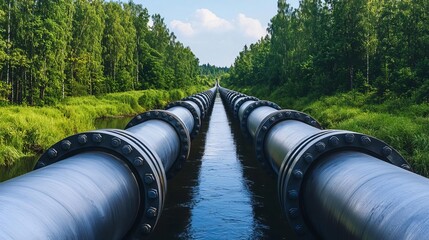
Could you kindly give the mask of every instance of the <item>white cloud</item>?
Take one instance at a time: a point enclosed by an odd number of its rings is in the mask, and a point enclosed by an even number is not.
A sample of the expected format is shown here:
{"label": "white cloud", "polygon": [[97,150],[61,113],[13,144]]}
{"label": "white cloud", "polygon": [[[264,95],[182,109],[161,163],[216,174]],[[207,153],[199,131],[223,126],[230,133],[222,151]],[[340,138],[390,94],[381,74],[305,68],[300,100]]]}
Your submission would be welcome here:
{"label": "white cloud", "polygon": [[207,30],[216,30],[227,31],[233,29],[233,25],[228,21],[219,17],[208,9],[198,9],[195,14],[196,22],[197,25],[200,25]]}
{"label": "white cloud", "polygon": [[209,63],[221,66],[229,66],[242,49],[244,45],[248,45],[266,35],[266,31],[259,20],[249,17],[242,13],[233,15],[231,19],[225,19],[217,15],[213,12],[207,9],[198,9],[190,16],[188,20],[175,20],[171,21],[169,26],[174,32],[180,41],[185,45],[190,46],[192,50],[200,60],[200,63]]}
{"label": "white cloud", "polygon": [[266,30],[262,25],[258,19],[247,17],[243,14],[241,12],[238,16],[238,23],[240,28],[244,33],[247,37],[253,38],[255,39],[259,39],[267,34]]}
{"label": "white cloud", "polygon": [[195,31],[193,28],[191,23],[181,22],[183,21],[178,20],[175,20],[171,21],[170,25],[173,31],[177,31],[178,33],[184,35],[182,36],[190,37],[194,35]]}

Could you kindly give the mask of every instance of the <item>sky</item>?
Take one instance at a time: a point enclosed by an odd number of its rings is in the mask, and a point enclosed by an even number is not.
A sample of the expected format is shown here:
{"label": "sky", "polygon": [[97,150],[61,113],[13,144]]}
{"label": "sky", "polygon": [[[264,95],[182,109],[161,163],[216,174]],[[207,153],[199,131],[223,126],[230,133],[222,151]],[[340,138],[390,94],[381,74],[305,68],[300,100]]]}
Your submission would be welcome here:
{"label": "sky", "polygon": [[[200,64],[209,63],[221,67],[232,65],[236,57],[243,49],[244,45],[249,45],[256,42],[262,37],[266,35],[268,24],[277,11],[277,1],[273,0],[134,0],[134,2],[146,7],[151,15],[158,13],[163,17],[166,24],[170,30],[177,36],[177,40],[190,47],[193,52],[200,61]],[[293,7],[298,7],[300,0],[288,0],[287,2]]]}

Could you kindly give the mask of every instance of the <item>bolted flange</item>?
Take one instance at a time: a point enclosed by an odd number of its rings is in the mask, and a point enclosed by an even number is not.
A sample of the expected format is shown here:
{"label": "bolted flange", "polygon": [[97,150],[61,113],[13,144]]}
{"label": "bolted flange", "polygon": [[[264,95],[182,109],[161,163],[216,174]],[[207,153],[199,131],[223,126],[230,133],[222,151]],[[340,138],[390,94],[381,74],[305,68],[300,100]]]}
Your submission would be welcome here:
{"label": "bolted flange", "polygon": [[203,103],[199,98],[192,96],[184,98],[180,101],[190,101],[195,103],[200,109],[201,114],[201,118],[205,118],[206,114],[206,110]]}
{"label": "bolted flange", "polygon": [[240,125],[242,131],[245,136],[250,136],[247,126],[247,122],[248,118],[253,111],[254,110],[259,107],[265,106],[273,108],[277,110],[279,110],[281,109],[278,105],[274,103],[269,101],[261,100],[262,101],[257,101],[251,104],[245,108],[243,116],[241,120]]}
{"label": "bolted flange", "polygon": [[306,218],[303,214],[301,194],[303,182],[305,181],[307,172],[321,157],[331,153],[347,150],[351,150],[361,152],[372,156],[402,168],[409,169],[409,165],[398,152],[380,140],[363,134],[348,131],[330,130],[325,130],[303,140],[290,152],[286,156],[279,170],[278,184],[278,193],[281,205],[284,215],[291,226],[302,239],[318,239],[311,230],[312,229],[308,224]]}
{"label": "bolted flange", "polygon": [[195,138],[197,134],[198,134],[201,127],[201,120],[197,112],[192,105],[186,102],[182,101],[177,101],[166,105],[168,106],[164,109],[166,110],[170,109],[170,108],[179,106],[185,108],[190,111],[193,117],[194,121],[194,127],[191,132],[190,135],[191,139]]}
{"label": "bolted flange", "polygon": [[180,145],[179,153],[177,157],[172,166],[166,173],[169,178],[173,176],[181,167],[189,155],[190,151],[191,139],[188,131],[184,123],[177,116],[170,112],[163,110],[153,110],[138,115],[130,121],[127,125],[125,129],[127,129],[131,127],[142,123],[151,120],[160,120],[165,122],[171,125],[175,129],[176,133],[179,138],[180,142],[179,147]]}
{"label": "bolted flange", "polygon": [[245,97],[240,99],[236,102],[233,110],[234,118],[238,119],[238,116],[239,110],[243,103],[247,101],[259,101],[259,99],[255,97],[249,96]]}
{"label": "bolted flange", "polygon": [[267,116],[260,124],[255,134],[255,141],[254,143],[256,147],[256,156],[257,160],[261,162],[264,167],[272,166],[268,168],[270,171],[274,169],[271,164],[271,162],[267,159],[269,159],[265,154],[264,144],[266,136],[272,127],[278,123],[283,121],[292,120],[303,122],[308,124],[314,127],[321,129],[320,124],[312,117],[307,114],[297,111],[284,109],[286,110],[280,110],[272,113]]}
{"label": "bolted flange", "polygon": [[[41,156],[36,165],[35,169],[41,168],[75,155],[82,153],[93,151],[99,151],[111,154],[120,159],[126,164],[133,173],[138,183],[140,195],[140,204],[136,219],[133,226],[127,234],[127,238],[141,238],[149,232],[140,230],[142,225],[155,226],[159,220],[159,216],[149,216],[146,214],[149,209],[158,209],[160,212],[163,208],[167,189],[166,180],[166,175],[163,168],[162,163],[157,154],[145,145],[137,138],[127,131],[114,129],[106,129],[82,133],[70,136],[59,142],[53,145],[50,149],[55,149],[56,153],[54,157],[51,151],[47,151]],[[62,147],[66,141],[67,147]],[[148,176],[152,178],[148,181]],[[88,141],[81,141],[85,139]]]}

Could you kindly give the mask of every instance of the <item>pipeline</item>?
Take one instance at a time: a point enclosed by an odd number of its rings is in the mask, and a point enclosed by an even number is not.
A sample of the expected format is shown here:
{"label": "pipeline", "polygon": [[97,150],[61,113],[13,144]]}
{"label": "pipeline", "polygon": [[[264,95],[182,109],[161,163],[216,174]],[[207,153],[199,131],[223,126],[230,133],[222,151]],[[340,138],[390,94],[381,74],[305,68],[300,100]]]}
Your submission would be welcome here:
{"label": "pipeline", "polygon": [[340,130],[323,130],[315,119],[304,113],[292,110],[282,110],[274,103],[263,101],[220,87],[219,91],[223,100],[230,112],[239,122],[244,134],[252,140],[255,147],[256,158],[278,178],[278,198],[285,217],[299,239],[425,239],[429,234],[429,180],[412,172],[409,165],[395,149],[380,140],[364,134]]}
{"label": "pipeline", "polygon": [[163,110],[153,110],[138,115],[129,122],[125,130],[113,129],[105,129],[76,134],[68,137],[55,144],[40,157],[33,171],[0,184],[0,239],[140,239],[153,231],[161,215],[167,190],[167,178],[173,176],[182,166],[189,154],[191,138],[197,135],[203,118],[213,105],[217,88],[214,88],[170,104]]}

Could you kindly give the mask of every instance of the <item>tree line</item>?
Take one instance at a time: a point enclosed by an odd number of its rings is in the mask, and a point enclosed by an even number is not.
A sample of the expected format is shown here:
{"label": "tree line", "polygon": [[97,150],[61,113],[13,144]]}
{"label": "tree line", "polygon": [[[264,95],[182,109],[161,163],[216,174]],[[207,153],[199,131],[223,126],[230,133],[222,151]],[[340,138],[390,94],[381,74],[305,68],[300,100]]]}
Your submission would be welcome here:
{"label": "tree line", "polygon": [[154,88],[163,89],[180,88],[195,84],[199,74],[199,62],[190,49],[178,41],[173,33],[169,31],[162,17],[158,14],[150,16],[147,9],[141,5],[132,3],[106,2],[101,0],[0,0],[0,101],[20,104],[25,103],[29,105],[51,103],[67,96],[93,95],[103,93]]}
{"label": "tree line", "polygon": [[278,0],[278,13],[272,18],[268,28],[269,34],[254,44],[245,47],[236,59],[230,71],[230,76],[225,80],[230,84],[237,86],[268,86],[268,91],[282,87],[287,95],[294,97],[313,95],[327,95],[342,91],[356,90],[365,92],[370,91],[375,93],[380,99],[388,97],[411,97],[417,101],[429,101],[429,1],[422,0],[301,0],[298,9],[292,9],[285,0]]}

